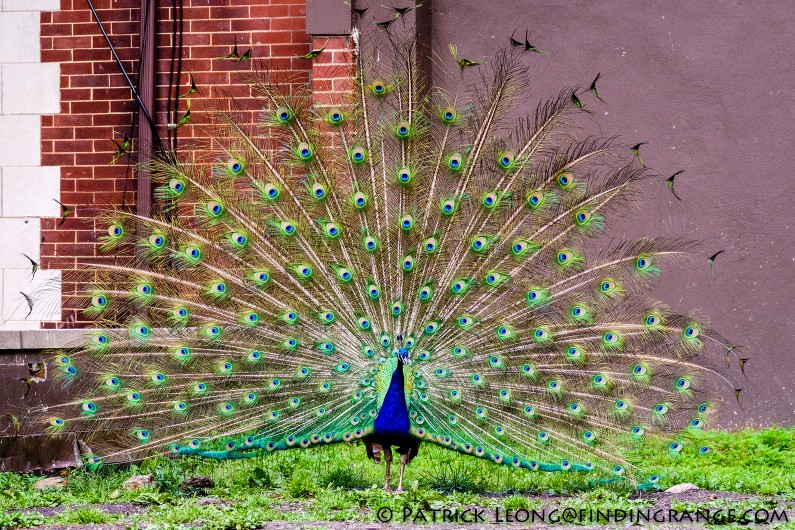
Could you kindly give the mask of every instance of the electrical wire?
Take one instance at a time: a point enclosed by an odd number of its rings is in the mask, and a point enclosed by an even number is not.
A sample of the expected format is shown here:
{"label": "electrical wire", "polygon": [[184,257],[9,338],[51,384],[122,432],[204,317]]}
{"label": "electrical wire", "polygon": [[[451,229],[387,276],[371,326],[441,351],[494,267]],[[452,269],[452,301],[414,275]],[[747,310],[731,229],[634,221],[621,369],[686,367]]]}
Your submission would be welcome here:
{"label": "electrical wire", "polygon": [[154,138],[160,143],[162,143],[155,124],[149,111],[143,103],[141,99],[138,91],[129,76],[115,49],[93,4],[92,0],[86,0],[90,9],[109,48],[114,58],[132,93],[147,121],[152,131]]}

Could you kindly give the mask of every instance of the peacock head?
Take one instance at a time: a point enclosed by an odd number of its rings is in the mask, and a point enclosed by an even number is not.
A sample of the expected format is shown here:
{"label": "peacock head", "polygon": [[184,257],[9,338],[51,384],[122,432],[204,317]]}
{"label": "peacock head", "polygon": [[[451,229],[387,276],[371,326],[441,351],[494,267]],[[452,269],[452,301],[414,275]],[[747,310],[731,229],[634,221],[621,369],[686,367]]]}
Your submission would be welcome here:
{"label": "peacock head", "polygon": [[397,352],[397,356],[399,361],[405,365],[409,363],[409,349],[403,345],[403,335],[397,335],[396,339],[399,345]]}

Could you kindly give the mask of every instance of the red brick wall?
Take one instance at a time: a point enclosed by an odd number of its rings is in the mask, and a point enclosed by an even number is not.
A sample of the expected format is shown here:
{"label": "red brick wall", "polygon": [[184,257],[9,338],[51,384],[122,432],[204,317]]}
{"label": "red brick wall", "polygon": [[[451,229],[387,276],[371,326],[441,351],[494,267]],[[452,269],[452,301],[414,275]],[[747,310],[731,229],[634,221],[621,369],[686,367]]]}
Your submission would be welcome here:
{"label": "red brick wall", "polygon": [[[72,210],[71,216],[60,226],[60,219],[42,219],[41,267],[63,270],[63,322],[47,326],[67,327],[86,323],[74,296],[87,279],[77,270],[77,263],[102,260],[95,241],[106,228],[96,218],[97,206],[135,205],[135,170],[127,171],[127,157],[115,165],[108,165],[116,149],[111,139],[121,140],[126,134],[135,139],[131,128],[133,105],[132,96],[84,0],[61,0],[61,11],[41,13],[42,62],[61,62],[61,114],[42,118],[42,165],[61,166],[61,202]],[[188,85],[188,73],[192,73],[201,93],[191,96],[192,113],[200,114],[208,98],[221,91],[245,98],[250,96],[238,73],[252,71],[257,59],[266,59],[269,65],[279,69],[296,84],[308,84],[311,77],[312,62],[295,57],[310,50],[311,39],[305,32],[305,0],[184,0],[183,57],[179,93],[185,92]],[[137,79],[139,16],[140,0],[95,0],[94,4],[116,49],[133,81]],[[169,2],[159,0],[156,42],[158,63],[155,118],[165,139],[166,107],[172,40],[173,13]],[[326,62],[338,58],[337,52],[325,54],[320,77],[324,77],[323,91],[338,88],[330,78],[341,70],[327,68]],[[232,50],[236,38],[240,54],[252,47],[255,61],[240,62],[217,59]],[[189,126],[179,130],[181,141],[194,133]],[[333,39],[335,48],[344,49],[344,39]],[[184,109],[184,100],[180,100],[180,116]],[[341,75],[347,76],[349,70],[342,68]]]}

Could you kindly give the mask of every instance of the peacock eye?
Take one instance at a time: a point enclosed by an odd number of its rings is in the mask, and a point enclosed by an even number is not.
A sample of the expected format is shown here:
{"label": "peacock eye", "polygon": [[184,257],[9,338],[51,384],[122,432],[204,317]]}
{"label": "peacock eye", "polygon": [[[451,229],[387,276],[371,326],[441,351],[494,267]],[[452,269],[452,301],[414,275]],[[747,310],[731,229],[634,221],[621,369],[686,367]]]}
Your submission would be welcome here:
{"label": "peacock eye", "polygon": [[366,153],[363,147],[357,146],[350,150],[350,158],[353,163],[356,164],[363,162],[365,159],[365,155]]}
{"label": "peacock eye", "polygon": [[379,79],[372,82],[371,85],[371,89],[374,94],[379,96],[385,94],[386,90],[386,83],[382,80]]}
{"label": "peacock eye", "polygon": [[230,159],[227,163],[227,167],[233,174],[237,175],[242,172],[244,168],[243,164],[239,161],[235,159]]}
{"label": "peacock eye", "polygon": [[453,171],[459,170],[463,165],[463,159],[461,155],[456,152],[448,157],[447,162],[448,168]]}
{"label": "peacock eye", "polygon": [[398,137],[402,139],[409,137],[410,127],[411,127],[409,123],[405,121],[402,121],[396,126],[395,131]]}
{"label": "peacock eye", "polygon": [[645,256],[641,256],[637,258],[635,263],[636,267],[639,271],[643,271],[649,268],[651,264],[651,258]]}
{"label": "peacock eye", "polygon": [[169,188],[174,192],[179,195],[185,188],[184,182],[178,179],[171,179],[169,182]]}
{"label": "peacock eye", "polygon": [[511,152],[504,152],[499,155],[498,159],[498,163],[501,169],[510,169],[513,165],[515,159],[515,155]]}
{"label": "peacock eye", "polygon": [[406,184],[410,182],[412,178],[413,174],[410,168],[406,167],[402,167],[398,172],[398,181],[402,184]]}
{"label": "peacock eye", "polygon": [[440,115],[442,122],[449,125],[455,122],[457,115],[456,109],[453,107],[446,107],[441,110]]}
{"label": "peacock eye", "polygon": [[306,161],[312,158],[313,152],[311,145],[305,142],[302,142],[298,144],[296,151],[298,154],[300,159]]}
{"label": "peacock eye", "polygon": [[556,179],[557,183],[561,188],[566,189],[572,184],[573,180],[569,173],[564,172],[559,175]]}
{"label": "peacock eye", "polygon": [[333,108],[329,110],[328,117],[330,122],[334,124],[340,124],[343,120],[343,114],[341,110],[337,108]]}
{"label": "peacock eye", "polygon": [[292,112],[288,108],[284,107],[277,108],[275,113],[279,122],[284,123],[289,122],[292,118]]}

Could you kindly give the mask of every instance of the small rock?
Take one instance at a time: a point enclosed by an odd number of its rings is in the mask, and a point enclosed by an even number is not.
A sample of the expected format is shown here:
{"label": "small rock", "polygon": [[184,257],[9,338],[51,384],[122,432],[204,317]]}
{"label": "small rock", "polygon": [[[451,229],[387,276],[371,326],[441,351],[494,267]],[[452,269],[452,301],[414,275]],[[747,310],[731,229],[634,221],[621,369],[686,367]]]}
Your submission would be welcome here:
{"label": "small rock", "polygon": [[666,493],[670,493],[677,494],[686,492],[690,491],[699,490],[697,486],[691,483],[680,483],[665,490]]}
{"label": "small rock", "polygon": [[122,488],[129,490],[136,490],[141,488],[147,485],[154,483],[153,476],[150,474],[146,475],[133,475],[122,484]]}
{"label": "small rock", "polygon": [[40,480],[33,484],[33,488],[36,490],[42,490],[50,488],[55,489],[63,489],[67,483],[65,478],[61,477],[48,477]]}
{"label": "small rock", "polygon": [[195,504],[196,506],[209,505],[219,505],[223,503],[220,499],[212,497],[203,497],[196,500]]}
{"label": "small rock", "polygon": [[214,481],[210,477],[202,476],[187,478],[180,484],[180,488],[186,491],[197,490],[203,492],[204,490],[211,489],[215,487]]}

